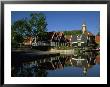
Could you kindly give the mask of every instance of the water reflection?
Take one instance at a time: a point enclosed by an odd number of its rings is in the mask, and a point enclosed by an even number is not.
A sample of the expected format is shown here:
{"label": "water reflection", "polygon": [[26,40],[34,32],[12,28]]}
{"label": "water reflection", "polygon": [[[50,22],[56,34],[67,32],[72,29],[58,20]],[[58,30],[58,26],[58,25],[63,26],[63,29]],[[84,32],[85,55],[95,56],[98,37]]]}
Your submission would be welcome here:
{"label": "water reflection", "polygon": [[[63,74],[67,71],[64,71],[68,68],[70,72],[73,72],[73,73],[71,73],[71,76],[75,76],[76,75],[74,74],[74,68],[76,68],[81,69],[77,72],[76,73],[81,72],[81,73],[76,76],[95,76],[90,74],[89,74],[88,70],[97,65],[97,63],[99,67],[100,62],[100,58],[96,53],[92,52],[82,52],[81,55],[65,55],[53,56],[49,56],[34,58],[33,59],[28,61],[28,59],[26,60],[18,60],[21,62],[16,61],[15,60],[13,65],[12,63],[12,69],[11,73],[12,77],[46,77],[50,76],[54,77],[54,76],[58,77],[63,76],[65,77],[70,75],[69,72],[65,74]],[[62,74],[57,75],[61,70]],[[97,76],[101,75],[99,73],[101,72],[95,72],[98,73]],[[81,74],[82,73],[84,74],[81,75]],[[98,59],[98,63],[97,61]],[[50,75],[51,74],[53,75]]]}

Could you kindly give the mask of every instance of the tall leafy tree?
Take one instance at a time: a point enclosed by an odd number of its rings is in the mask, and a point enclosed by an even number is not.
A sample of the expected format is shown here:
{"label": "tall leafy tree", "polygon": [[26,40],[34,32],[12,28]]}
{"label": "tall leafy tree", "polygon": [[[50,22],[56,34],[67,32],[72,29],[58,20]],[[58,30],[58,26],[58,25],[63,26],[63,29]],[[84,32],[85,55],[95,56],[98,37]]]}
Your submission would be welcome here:
{"label": "tall leafy tree", "polygon": [[20,20],[15,21],[11,26],[11,35],[12,43],[22,43],[24,39],[24,37],[31,37],[29,36],[33,37],[36,37],[40,40],[42,40],[46,38],[47,32],[46,34],[47,28],[46,27],[47,25],[46,18],[44,14],[40,13],[32,13],[31,15],[30,13],[30,18],[29,19],[25,18]]}
{"label": "tall leafy tree", "polygon": [[46,18],[44,14],[40,13],[34,13],[33,15],[33,13],[29,16],[31,16],[31,18],[29,22],[30,22],[32,29],[32,35],[36,37],[38,37],[39,40],[41,40],[45,39],[47,30],[46,26],[47,26]]}
{"label": "tall leafy tree", "polygon": [[23,40],[23,36],[25,36],[25,32],[26,28],[25,29],[26,21],[27,20],[21,19],[23,20],[19,20],[15,22],[11,25],[11,35],[12,41],[17,41],[15,42],[21,43]]}

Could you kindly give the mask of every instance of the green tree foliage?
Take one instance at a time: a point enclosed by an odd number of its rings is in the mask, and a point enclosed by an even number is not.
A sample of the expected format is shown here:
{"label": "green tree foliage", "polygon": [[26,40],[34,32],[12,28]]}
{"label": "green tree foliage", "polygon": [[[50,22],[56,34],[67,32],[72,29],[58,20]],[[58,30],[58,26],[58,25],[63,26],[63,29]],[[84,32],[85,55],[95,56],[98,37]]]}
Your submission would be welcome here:
{"label": "green tree foliage", "polygon": [[82,31],[80,30],[74,30],[70,31],[64,31],[64,34],[67,35],[78,35],[82,34]]}
{"label": "green tree foliage", "polygon": [[26,24],[26,20],[22,19],[23,20],[19,20],[15,22],[11,25],[11,36],[12,46],[16,47],[18,43],[22,43],[23,41],[23,37],[25,34],[25,30],[26,30],[25,26]]}
{"label": "green tree foliage", "polygon": [[30,36],[33,37],[38,37],[38,39],[43,40],[46,36],[47,32],[46,34],[47,28],[46,27],[47,25],[46,18],[44,14],[40,13],[32,13],[31,15],[30,13],[30,18],[29,19],[25,18],[20,20],[15,21],[11,26],[11,36],[12,44],[17,43],[22,43],[24,39],[24,37]]}
{"label": "green tree foliage", "polygon": [[37,36],[39,40],[43,40],[46,36],[47,32],[46,34],[47,28],[46,27],[47,25],[46,18],[44,14],[40,13],[38,14],[31,14],[31,18],[30,23],[32,26],[32,34],[33,36]]}

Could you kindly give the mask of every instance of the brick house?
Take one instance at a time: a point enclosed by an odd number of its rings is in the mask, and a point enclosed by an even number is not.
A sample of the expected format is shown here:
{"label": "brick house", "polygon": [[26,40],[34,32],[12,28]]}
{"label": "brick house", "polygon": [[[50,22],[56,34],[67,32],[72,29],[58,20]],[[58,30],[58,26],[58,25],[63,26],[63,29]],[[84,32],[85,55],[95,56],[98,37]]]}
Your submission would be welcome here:
{"label": "brick house", "polygon": [[32,37],[25,37],[23,43],[25,46],[31,46],[33,39]]}

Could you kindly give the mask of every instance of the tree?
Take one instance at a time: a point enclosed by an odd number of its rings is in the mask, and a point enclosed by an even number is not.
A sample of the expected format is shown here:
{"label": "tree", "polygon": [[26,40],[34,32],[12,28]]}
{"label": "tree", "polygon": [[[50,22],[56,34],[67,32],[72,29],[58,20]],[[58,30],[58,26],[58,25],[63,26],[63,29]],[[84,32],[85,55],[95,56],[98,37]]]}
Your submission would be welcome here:
{"label": "tree", "polygon": [[15,21],[11,26],[11,37],[12,43],[22,43],[24,39],[24,37],[38,37],[39,40],[42,40],[46,38],[47,32],[46,34],[47,28],[46,27],[47,25],[46,18],[44,14],[40,13],[32,13],[31,15],[30,13],[30,18],[29,19],[25,18],[20,20]]}
{"label": "tree", "polygon": [[18,43],[22,43],[24,39],[23,38],[24,34],[25,36],[25,30],[26,30],[25,26],[26,24],[26,20],[22,19],[23,20],[19,20],[15,22],[11,25],[11,34],[12,46],[17,46]]}
{"label": "tree", "polygon": [[46,31],[47,33],[47,27],[46,29],[47,24],[45,15],[41,13],[37,13],[33,14],[32,12],[31,17],[30,21],[29,21],[32,27],[32,35],[36,37],[38,37],[39,41],[40,40],[46,39],[45,38],[47,34]]}

